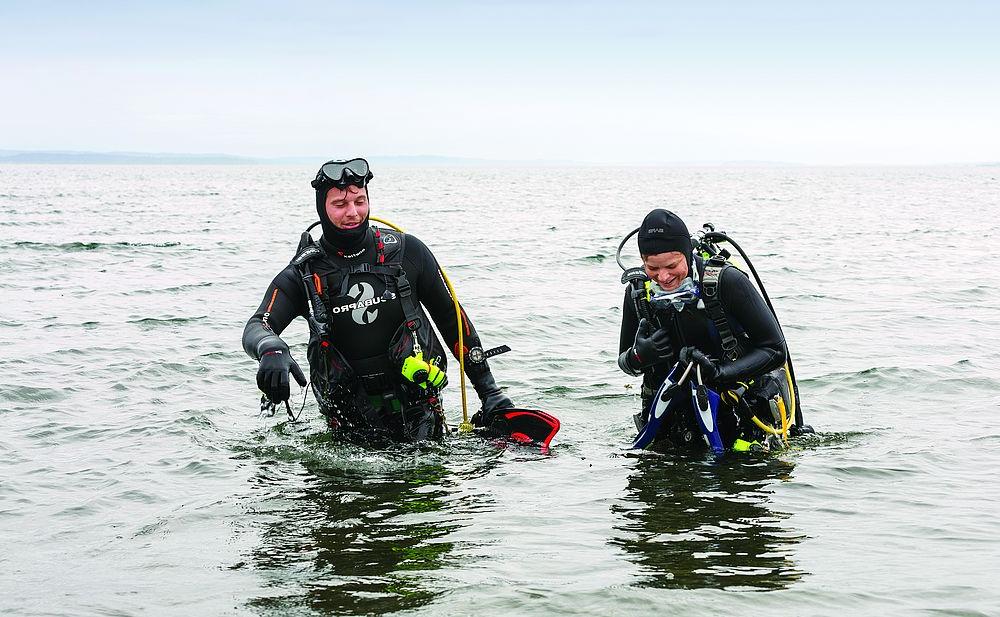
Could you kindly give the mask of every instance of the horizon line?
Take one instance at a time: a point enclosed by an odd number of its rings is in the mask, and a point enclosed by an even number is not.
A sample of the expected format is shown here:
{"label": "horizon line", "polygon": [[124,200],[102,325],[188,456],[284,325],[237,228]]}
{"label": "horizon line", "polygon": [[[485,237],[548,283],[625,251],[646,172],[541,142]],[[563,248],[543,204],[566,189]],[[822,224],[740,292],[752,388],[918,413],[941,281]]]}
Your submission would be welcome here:
{"label": "horizon line", "polygon": [[[382,154],[366,156],[383,164],[452,164],[462,166],[497,165],[504,166],[543,165],[547,166],[602,167],[637,166],[644,167],[671,166],[751,166],[774,167],[926,167],[949,166],[1000,166],[1000,161],[930,162],[892,162],[870,163],[860,162],[814,163],[752,159],[675,161],[612,161],[600,162],[553,159],[499,159],[430,154]],[[258,157],[220,153],[191,153],[75,150],[26,150],[0,149],[0,164],[211,164],[215,165],[236,164],[256,165],[311,164],[328,158],[321,156],[299,155],[290,156]]]}

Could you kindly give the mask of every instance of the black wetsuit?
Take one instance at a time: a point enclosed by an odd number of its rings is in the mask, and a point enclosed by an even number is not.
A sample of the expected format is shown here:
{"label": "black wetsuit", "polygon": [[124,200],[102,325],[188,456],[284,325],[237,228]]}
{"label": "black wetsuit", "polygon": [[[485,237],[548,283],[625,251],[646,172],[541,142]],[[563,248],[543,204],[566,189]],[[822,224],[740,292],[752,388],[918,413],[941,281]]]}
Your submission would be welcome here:
{"label": "black wetsuit", "polygon": [[[655,325],[666,330],[670,339],[673,355],[666,361],[643,369],[643,418],[648,412],[650,400],[676,361],[679,351],[686,346],[693,346],[720,363],[720,374],[716,388],[722,389],[739,381],[747,381],[782,366],[786,359],[785,342],[779,325],[761,296],[745,274],[734,267],[726,267],[720,276],[718,296],[731,328],[740,345],[740,356],[732,361],[723,359],[721,338],[717,329],[704,310],[692,305],[679,312],[671,308],[656,312]],[[620,353],[630,348],[634,342],[639,320],[635,305],[626,290],[620,336]],[[727,446],[735,439],[737,430],[735,418],[731,412],[719,418],[720,431]],[[687,388],[681,388],[670,407],[672,411],[690,408],[690,395]],[[671,437],[675,442],[679,434],[690,429],[693,423],[684,428],[673,424],[660,430],[662,437]],[[687,413],[673,413],[674,418],[694,417]],[[699,257],[696,262],[699,273],[703,272],[704,265]],[[664,430],[673,431],[668,435],[662,435]]]}
{"label": "black wetsuit", "polygon": [[[363,264],[376,264],[380,253],[384,255],[384,263],[400,265],[413,294],[420,320],[419,337],[425,359],[438,358],[438,367],[446,368],[446,353],[426,317],[425,307],[453,353],[458,351],[457,319],[452,298],[439,272],[436,260],[426,245],[412,235],[380,230],[383,249],[378,250],[373,228],[353,248],[340,250],[321,239],[319,246],[324,252],[308,262],[311,273],[306,282],[318,292],[329,324],[329,334],[323,337],[311,336],[309,347],[310,378],[322,412],[330,419],[331,426],[366,424],[355,429],[376,429],[395,439],[422,439],[433,437],[425,401],[416,401],[405,392],[421,393],[410,384],[405,384],[389,352],[390,346],[404,328],[405,312],[394,280],[384,274],[361,272],[345,276],[347,269]],[[243,349],[254,359],[261,341],[281,333],[295,317],[308,318],[310,307],[301,267],[290,264],[273,279],[258,309],[246,324],[243,336]],[[342,367],[331,368],[330,353],[348,362],[350,373],[357,377],[369,399],[383,397],[387,402],[384,409],[367,410],[361,418],[344,417],[330,399],[330,390],[341,377]],[[462,309],[464,350],[480,345],[478,334]],[[477,375],[490,372],[485,363],[469,367],[467,372],[475,384]],[[418,418],[399,418],[400,404],[404,413],[409,405]]]}

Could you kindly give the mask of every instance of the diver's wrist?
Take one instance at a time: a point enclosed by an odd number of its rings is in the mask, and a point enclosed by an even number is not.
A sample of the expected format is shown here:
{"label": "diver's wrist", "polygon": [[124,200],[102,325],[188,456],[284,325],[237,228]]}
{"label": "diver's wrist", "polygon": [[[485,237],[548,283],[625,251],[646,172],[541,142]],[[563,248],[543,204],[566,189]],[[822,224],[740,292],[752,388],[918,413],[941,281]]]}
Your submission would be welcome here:
{"label": "diver's wrist", "polygon": [[619,368],[626,373],[635,376],[641,375],[641,363],[634,351],[634,348],[630,348],[620,354],[618,361]]}
{"label": "diver's wrist", "polygon": [[258,360],[266,353],[272,351],[288,351],[288,345],[279,337],[277,335],[271,334],[260,340],[256,347],[256,356]]}

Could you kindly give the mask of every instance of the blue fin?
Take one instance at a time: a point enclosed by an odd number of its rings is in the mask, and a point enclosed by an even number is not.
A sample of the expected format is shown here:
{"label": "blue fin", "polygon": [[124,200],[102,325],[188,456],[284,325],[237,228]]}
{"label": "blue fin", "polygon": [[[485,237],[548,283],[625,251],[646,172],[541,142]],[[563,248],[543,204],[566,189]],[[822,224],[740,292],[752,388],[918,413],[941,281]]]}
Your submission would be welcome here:
{"label": "blue fin", "polygon": [[670,402],[672,392],[668,392],[678,385],[672,380],[679,364],[675,364],[656,393],[651,403],[648,415],[648,421],[636,437],[632,445],[632,449],[642,449],[651,444],[660,428]]}
{"label": "blue fin", "polygon": [[692,400],[696,418],[706,441],[716,455],[722,455],[725,450],[717,424],[718,410],[721,400],[719,394],[702,384],[695,385],[692,381],[691,388]]}

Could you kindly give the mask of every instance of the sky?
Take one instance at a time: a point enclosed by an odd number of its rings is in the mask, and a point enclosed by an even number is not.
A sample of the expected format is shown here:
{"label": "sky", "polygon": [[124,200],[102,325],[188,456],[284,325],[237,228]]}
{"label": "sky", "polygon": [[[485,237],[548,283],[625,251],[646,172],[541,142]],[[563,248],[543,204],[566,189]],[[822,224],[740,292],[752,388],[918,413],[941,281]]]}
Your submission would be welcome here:
{"label": "sky", "polygon": [[741,161],[772,161],[811,164],[932,164],[1000,161],[1000,1],[693,1],[688,2],[494,1],[173,1],[147,2],[0,0],[0,150],[71,150],[234,154],[253,157],[434,155],[505,160],[538,160],[620,164]]}

